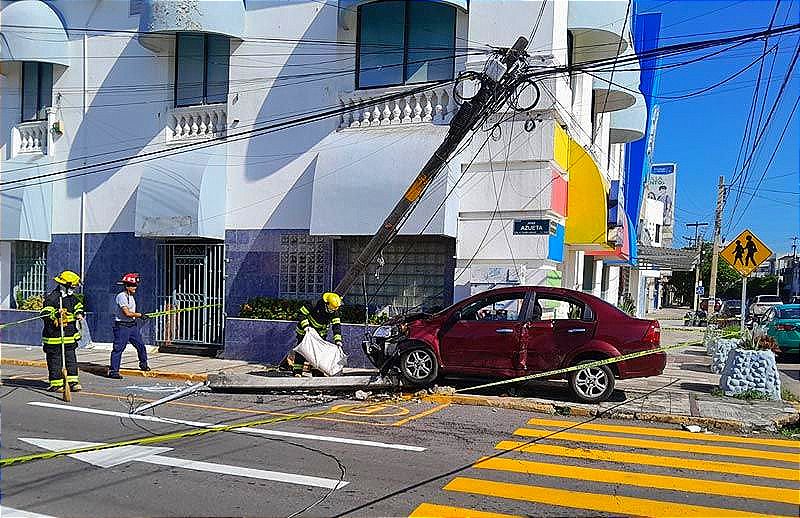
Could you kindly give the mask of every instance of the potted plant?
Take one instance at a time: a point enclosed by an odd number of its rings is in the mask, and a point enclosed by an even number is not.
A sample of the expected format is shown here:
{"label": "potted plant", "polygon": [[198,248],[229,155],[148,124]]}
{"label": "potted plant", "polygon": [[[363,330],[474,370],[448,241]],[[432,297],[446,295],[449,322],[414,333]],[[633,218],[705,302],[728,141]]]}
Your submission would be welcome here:
{"label": "potted plant", "polygon": [[735,396],[746,392],[751,393],[760,392],[770,399],[780,401],[781,397],[780,375],[777,366],[775,353],[778,349],[773,338],[757,332],[746,331],[739,345],[729,351],[720,380],[720,388],[727,396]]}

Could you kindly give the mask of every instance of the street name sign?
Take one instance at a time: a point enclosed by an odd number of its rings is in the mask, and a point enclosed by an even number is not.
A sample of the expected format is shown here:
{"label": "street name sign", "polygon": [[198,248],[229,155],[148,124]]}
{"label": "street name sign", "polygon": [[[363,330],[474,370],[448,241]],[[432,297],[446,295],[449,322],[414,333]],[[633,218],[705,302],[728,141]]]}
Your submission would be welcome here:
{"label": "street name sign", "polygon": [[749,275],[762,263],[772,255],[772,251],[759,239],[749,230],[744,230],[734,239],[720,252],[720,256],[724,259],[745,278]]}
{"label": "street name sign", "polygon": [[525,219],[523,220],[514,220],[513,234],[518,235],[551,235],[555,234],[557,227],[556,222],[548,219]]}

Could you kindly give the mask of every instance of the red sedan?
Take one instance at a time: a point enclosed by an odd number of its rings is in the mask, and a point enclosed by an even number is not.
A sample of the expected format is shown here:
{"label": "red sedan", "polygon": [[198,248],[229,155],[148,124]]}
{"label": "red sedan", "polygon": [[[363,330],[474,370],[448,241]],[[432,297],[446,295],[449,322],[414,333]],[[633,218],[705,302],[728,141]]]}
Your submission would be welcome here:
{"label": "red sedan", "polygon": [[[568,289],[537,286],[521,286],[487,291],[471,297],[433,315],[418,314],[406,316],[376,330],[366,352],[373,363],[383,370],[395,367],[409,384],[420,387],[432,384],[440,376],[475,376],[495,378],[510,378],[572,366],[644,350],[660,347],[660,327],[657,321],[634,318],[597,297]],[[569,374],[569,385],[576,398],[585,402],[602,402],[613,393],[615,379],[653,376],[663,373],[667,356],[661,352],[617,363],[580,369]]]}

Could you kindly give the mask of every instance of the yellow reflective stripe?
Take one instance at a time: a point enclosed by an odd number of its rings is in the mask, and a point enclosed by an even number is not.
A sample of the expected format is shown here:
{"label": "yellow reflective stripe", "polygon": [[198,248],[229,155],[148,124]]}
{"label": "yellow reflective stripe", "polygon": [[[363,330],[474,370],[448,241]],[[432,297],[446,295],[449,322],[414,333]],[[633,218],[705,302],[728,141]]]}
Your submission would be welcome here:
{"label": "yellow reflective stripe", "polygon": [[300,310],[301,314],[305,315],[309,315],[310,313],[310,311],[304,306],[302,306]]}
{"label": "yellow reflective stripe", "polygon": [[54,318],[56,313],[56,308],[51,306],[46,306],[42,308],[41,313],[42,314]]}
{"label": "yellow reflective stripe", "polygon": [[67,382],[70,383],[75,383],[79,381],[79,379],[78,375],[73,375],[75,376],[68,375],[67,378]]}
{"label": "yellow reflective stripe", "polygon": [[80,303],[77,303],[74,308],[74,312],[82,312],[84,308],[84,305]]}
{"label": "yellow reflective stripe", "polygon": [[295,330],[297,335],[298,335],[302,336],[306,334],[306,332],[305,330],[300,328],[296,328]]}
{"label": "yellow reflective stripe", "polygon": [[342,340],[342,336],[338,334],[335,334],[333,337],[334,342],[339,341],[341,342]]}
{"label": "yellow reflective stripe", "polygon": [[49,386],[54,387],[58,387],[63,386],[64,382],[64,380],[62,379],[56,379],[54,380],[50,380],[49,382]]}
{"label": "yellow reflective stripe", "polygon": [[300,321],[299,326],[300,328],[304,328],[308,326],[309,326],[309,320],[307,319],[303,319],[305,320]]}
{"label": "yellow reflective stripe", "polygon": [[[44,345],[61,345],[61,337],[54,337],[56,338],[48,337],[43,337],[42,340]],[[71,344],[75,342],[80,339],[80,333],[77,333],[71,336],[64,336],[64,344]]]}
{"label": "yellow reflective stripe", "polygon": [[341,319],[337,317],[338,318],[334,318],[331,320],[331,324],[341,324]]}

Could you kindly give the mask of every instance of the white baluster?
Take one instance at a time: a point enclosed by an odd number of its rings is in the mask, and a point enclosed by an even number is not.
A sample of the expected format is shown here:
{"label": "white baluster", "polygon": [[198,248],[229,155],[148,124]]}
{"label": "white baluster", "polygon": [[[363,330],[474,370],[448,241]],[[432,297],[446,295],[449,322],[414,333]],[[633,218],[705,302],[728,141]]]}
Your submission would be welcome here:
{"label": "white baluster", "polygon": [[371,126],[379,126],[381,123],[381,119],[382,113],[380,109],[379,109],[377,105],[375,105],[372,112],[372,117]]}
{"label": "white baluster", "polygon": [[391,116],[392,112],[389,107],[389,103],[387,102],[385,103],[384,104],[384,108],[382,114],[382,115],[381,125],[386,125],[391,124]]}
{"label": "white baluster", "polygon": [[207,125],[208,114],[199,114],[198,119],[199,119],[198,130],[198,136],[203,137],[208,136],[208,123]]}
{"label": "white baluster", "polygon": [[423,115],[422,120],[425,122],[432,122],[432,114],[433,108],[432,103],[433,99],[431,98],[433,94],[427,94],[426,92],[425,98],[425,102],[423,110]]}
{"label": "white baluster", "polygon": [[411,116],[412,112],[411,103],[415,96],[411,96],[404,98],[404,103],[402,123],[407,124],[412,122]]}
{"label": "white baluster", "polygon": [[393,101],[394,107],[392,113],[391,124],[401,124],[401,116],[400,101],[401,100],[397,99]]}
{"label": "white baluster", "polygon": [[415,105],[413,110],[414,114],[412,122],[417,123],[422,122],[422,118],[421,115],[423,110],[422,108],[422,104],[424,101],[425,94],[420,92],[415,98]]}

